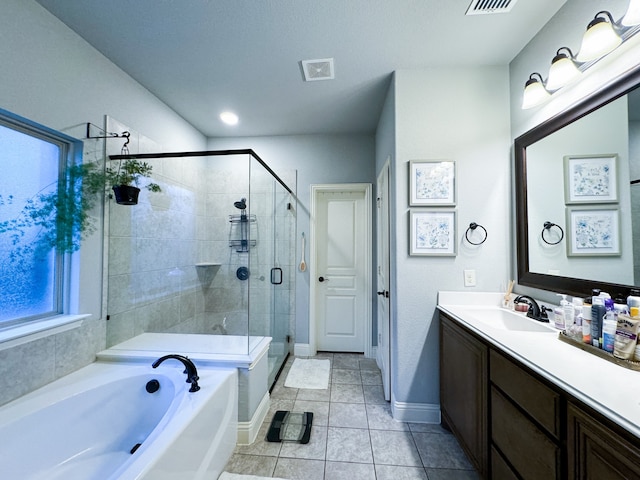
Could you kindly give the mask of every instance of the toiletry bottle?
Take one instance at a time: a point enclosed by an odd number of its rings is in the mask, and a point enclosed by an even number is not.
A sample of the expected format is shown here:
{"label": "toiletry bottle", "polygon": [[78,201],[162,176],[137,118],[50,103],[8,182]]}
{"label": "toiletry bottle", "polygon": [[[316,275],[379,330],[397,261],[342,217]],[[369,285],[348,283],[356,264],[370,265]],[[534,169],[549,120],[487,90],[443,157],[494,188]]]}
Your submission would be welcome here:
{"label": "toiletry bottle", "polygon": [[603,319],[603,324],[602,329],[603,335],[602,348],[606,351],[612,353],[614,349],[615,336],[616,332],[617,324],[617,316],[614,310],[608,310]]}
{"label": "toiletry bottle", "polygon": [[591,298],[586,298],[582,310],[582,339],[583,343],[587,344],[591,344],[591,321],[592,307]]}
{"label": "toiletry bottle", "polygon": [[564,319],[564,315],[563,308],[560,306],[553,307],[554,323],[555,328],[560,330],[564,330],[565,326]]}
{"label": "toiletry bottle", "polygon": [[616,314],[616,315],[625,314],[629,315],[629,308],[625,299],[620,295],[618,295],[614,300],[614,310]]}
{"label": "toiletry bottle", "polygon": [[563,306],[565,329],[569,334],[573,329],[575,313],[574,304],[566,300],[566,295],[563,295],[563,304],[561,301],[561,305]]}
{"label": "toiletry bottle", "polygon": [[591,344],[597,348],[601,348],[601,344],[602,326],[603,318],[606,313],[605,298],[600,295],[600,291],[596,289],[593,290],[592,303],[591,328]]}
{"label": "toiletry bottle", "polygon": [[631,289],[630,294],[627,298],[627,305],[631,310],[631,307],[640,307],[640,290],[638,289]]}
{"label": "toiletry bottle", "polygon": [[583,330],[583,299],[576,297],[572,298],[572,303],[574,311],[574,320],[570,335],[577,340],[580,341],[582,340]]}
{"label": "toiletry bottle", "polygon": [[571,320],[565,316],[565,306],[567,302],[565,294],[556,294],[561,297],[560,306],[558,307],[554,307],[553,311],[554,315],[554,322],[555,328],[561,330],[565,330],[568,322],[573,320],[571,316]]}
{"label": "toiletry bottle", "polygon": [[640,307],[630,307],[630,315],[632,318],[636,318],[640,317]]}

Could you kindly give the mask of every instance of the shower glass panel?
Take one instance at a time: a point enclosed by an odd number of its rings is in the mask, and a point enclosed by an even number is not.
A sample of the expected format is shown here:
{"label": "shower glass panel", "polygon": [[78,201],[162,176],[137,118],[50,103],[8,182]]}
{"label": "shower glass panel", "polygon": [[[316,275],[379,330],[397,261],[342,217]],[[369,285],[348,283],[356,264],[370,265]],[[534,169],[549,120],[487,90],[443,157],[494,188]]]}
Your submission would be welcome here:
{"label": "shower glass panel", "polygon": [[249,336],[270,336],[272,339],[269,350],[269,384],[273,383],[280,368],[289,352],[290,333],[293,325],[293,309],[291,308],[293,296],[294,250],[291,239],[295,237],[295,228],[292,199],[289,193],[256,159],[252,159],[250,170],[250,189],[249,204],[252,217],[256,219],[257,228],[249,230],[256,235],[250,238],[250,261],[252,268],[249,280],[250,290],[249,307]]}
{"label": "shower glass panel", "polygon": [[[174,333],[200,335],[203,353],[218,353],[226,355],[247,355],[265,337],[273,338],[269,350],[269,380],[271,385],[290,350],[294,313],[295,241],[295,171],[274,173],[252,150],[169,153],[136,153],[128,156],[145,161],[153,166],[152,181],[161,185],[162,192],[155,194],[142,189],[138,206],[119,206],[111,197],[107,203],[107,316],[107,346],[120,345],[139,335],[154,333]],[[122,155],[113,154],[108,161],[117,162]]]}

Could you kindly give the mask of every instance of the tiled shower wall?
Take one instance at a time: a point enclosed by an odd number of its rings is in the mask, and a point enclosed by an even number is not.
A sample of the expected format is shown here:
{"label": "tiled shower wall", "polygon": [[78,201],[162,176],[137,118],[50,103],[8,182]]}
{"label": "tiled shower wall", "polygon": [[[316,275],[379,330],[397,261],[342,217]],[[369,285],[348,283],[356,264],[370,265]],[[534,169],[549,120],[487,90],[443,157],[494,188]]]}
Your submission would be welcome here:
{"label": "tiled shower wall", "polygon": [[[293,325],[294,302],[292,241],[295,235],[295,208],[287,210],[286,204],[294,201],[287,195],[273,195],[273,178],[253,161],[251,170],[249,154],[230,157],[197,157],[154,159],[150,161],[154,168],[153,180],[161,185],[162,193],[151,193],[143,189],[137,206],[121,206],[110,200],[107,207],[108,224],[107,315],[107,346],[111,346],[144,332],[163,332],[270,335],[272,312],[279,314],[285,329],[290,332]],[[249,208],[247,212],[256,216],[257,222],[249,224],[251,238],[256,240],[256,247],[239,254],[228,242],[237,231],[229,221],[229,215],[241,213],[232,204],[244,197],[248,199]],[[271,297],[270,270],[273,266],[273,221],[270,217],[275,200],[279,204],[277,221],[286,225],[286,230],[278,235],[278,256],[286,273],[281,287],[277,291],[275,305]],[[107,130],[112,132],[131,131],[130,153],[161,152],[161,147],[109,118]],[[236,273],[239,266],[248,266],[251,274],[248,281],[238,280]],[[115,150],[112,141],[107,154],[117,154],[121,145]],[[249,304],[252,317],[248,322]],[[295,179],[295,172],[286,176]]]}

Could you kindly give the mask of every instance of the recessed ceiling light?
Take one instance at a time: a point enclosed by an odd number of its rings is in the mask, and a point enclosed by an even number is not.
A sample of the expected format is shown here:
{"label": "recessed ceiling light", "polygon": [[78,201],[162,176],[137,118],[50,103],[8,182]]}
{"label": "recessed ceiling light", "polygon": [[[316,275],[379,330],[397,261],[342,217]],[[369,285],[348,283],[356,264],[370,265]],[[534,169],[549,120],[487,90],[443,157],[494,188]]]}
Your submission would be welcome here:
{"label": "recessed ceiling light", "polygon": [[239,120],[238,116],[234,113],[229,111],[225,111],[220,114],[220,119],[226,124],[231,125],[235,125],[237,124]]}

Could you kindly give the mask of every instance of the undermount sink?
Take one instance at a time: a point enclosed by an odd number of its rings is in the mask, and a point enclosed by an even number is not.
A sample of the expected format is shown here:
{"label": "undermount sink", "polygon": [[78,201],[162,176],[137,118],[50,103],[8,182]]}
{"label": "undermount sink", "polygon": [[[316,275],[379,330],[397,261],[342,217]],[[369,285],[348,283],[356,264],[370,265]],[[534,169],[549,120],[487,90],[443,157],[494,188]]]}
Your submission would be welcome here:
{"label": "undermount sink", "polygon": [[450,309],[464,320],[474,320],[482,323],[490,328],[518,332],[558,333],[549,323],[543,323],[529,318],[524,315],[497,307],[493,308],[471,307],[457,307]]}

